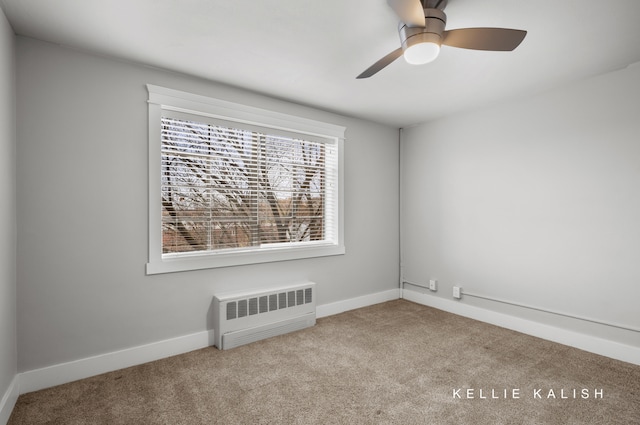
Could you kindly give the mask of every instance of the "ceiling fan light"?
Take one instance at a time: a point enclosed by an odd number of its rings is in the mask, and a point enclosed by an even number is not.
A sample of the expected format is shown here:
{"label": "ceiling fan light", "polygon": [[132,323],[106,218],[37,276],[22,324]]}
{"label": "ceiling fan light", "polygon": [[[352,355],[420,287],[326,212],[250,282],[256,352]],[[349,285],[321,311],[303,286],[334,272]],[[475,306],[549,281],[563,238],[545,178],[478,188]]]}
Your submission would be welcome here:
{"label": "ceiling fan light", "polygon": [[433,42],[424,42],[411,45],[404,50],[404,57],[407,63],[414,65],[419,65],[426,64],[433,61],[438,57],[440,50],[440,45]]}
{"label": "ceiling fan light", "polygon": [[[418,65],[429,63],[438,57],[442,40],[440,33],[428,32],[432,30],[425,28],[417,28],[404,26],[400,28],[400,35],[402,42],[403,54],[405,59],[409,64]],[[439,19],[430,18],[427,22],[436,21],[442,23]],[[440,30],[439,26],[436,30]]]}

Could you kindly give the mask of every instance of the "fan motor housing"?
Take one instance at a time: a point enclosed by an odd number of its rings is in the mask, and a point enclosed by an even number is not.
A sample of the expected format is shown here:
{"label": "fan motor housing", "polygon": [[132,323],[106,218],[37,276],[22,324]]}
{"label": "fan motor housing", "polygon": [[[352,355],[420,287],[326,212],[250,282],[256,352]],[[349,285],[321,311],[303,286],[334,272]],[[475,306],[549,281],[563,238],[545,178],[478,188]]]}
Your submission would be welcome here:
{"label": "fan motor housing", "polygon": [[442,10],[430,8],[424,9],[425,17],[425,27],[413,27],[401,22],[398,29],[403,51],[412,45],[427,42],[435,43],[441,46],[442,38],[446,24],[446,15]]}

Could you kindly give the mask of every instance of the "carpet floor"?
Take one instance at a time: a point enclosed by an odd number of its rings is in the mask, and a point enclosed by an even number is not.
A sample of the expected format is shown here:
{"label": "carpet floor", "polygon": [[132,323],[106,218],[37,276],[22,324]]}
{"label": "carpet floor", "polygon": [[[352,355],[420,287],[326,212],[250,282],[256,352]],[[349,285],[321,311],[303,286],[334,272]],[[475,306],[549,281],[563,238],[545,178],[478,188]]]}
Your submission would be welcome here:
{"label": "carpet floor", "polygon": [[20,395],[8,425],[36,424],[468,424],[640,424],[640,366],[615,360],[406,301],[396,300],[320,319],[314,327],[225,351],[211,347],[39,391]]}

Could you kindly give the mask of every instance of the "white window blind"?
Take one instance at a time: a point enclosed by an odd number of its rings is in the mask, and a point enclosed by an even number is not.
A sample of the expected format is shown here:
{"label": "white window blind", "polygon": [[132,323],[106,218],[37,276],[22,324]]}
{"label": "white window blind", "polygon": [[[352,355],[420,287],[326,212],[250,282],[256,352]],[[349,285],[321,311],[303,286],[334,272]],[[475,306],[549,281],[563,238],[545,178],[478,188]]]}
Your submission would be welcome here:
{"label": "white window blind", "polygon": [[[150,245],[150,261],[147,267],[148,273],[183,270],[345,253],[341,238],[340,167],[340,138],[282,127],[281,115],[277,125],[246,120],[246,110],[254,114],[256,109],[245,107],[242,119],[214,114],[206,110],[199,113],[191,109],[150,102],[150,155],[159,152],[159,167],[154,166],[150,157],[150,191],[158,190],[159,196],[150,196],[150,222],[154,213],[160,216],[159,223],[150,224],[150,233],[161,232],[155,247]],[[160,172],[153,177],[152,168]],[[156,120],[157,131],[151,128]],[[153,141],[152,133],[160,139]]]}

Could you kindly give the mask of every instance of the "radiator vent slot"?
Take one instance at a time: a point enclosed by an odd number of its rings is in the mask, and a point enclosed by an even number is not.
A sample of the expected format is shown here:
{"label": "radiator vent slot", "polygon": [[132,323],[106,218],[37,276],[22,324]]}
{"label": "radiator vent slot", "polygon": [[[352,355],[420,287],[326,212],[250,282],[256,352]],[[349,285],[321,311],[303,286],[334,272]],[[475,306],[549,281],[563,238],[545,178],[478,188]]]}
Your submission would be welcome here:
{"label": "radiator vent slot", "polygon": [[237,302],[234,301],[232,302],[227,303],[227,307],[226,309],[227,313],[226,316],[227,320],[235,319],[237,316]]}
{"label": "radiator vent slot", "polygon": [[305,304],[308,303],[312,302],[313,298],[312,292],[313,294],[313,292],[311,288],[306,288],[304,291],[305,300]]}
{"label": "radiator vent slot", "polygon": [[226,349],[311,326],[315,325],[315,283],[309,282],[304,284],[259,291],[219,295],[214,296],[213,302],[214,318],[214,345],[221,349]]}

